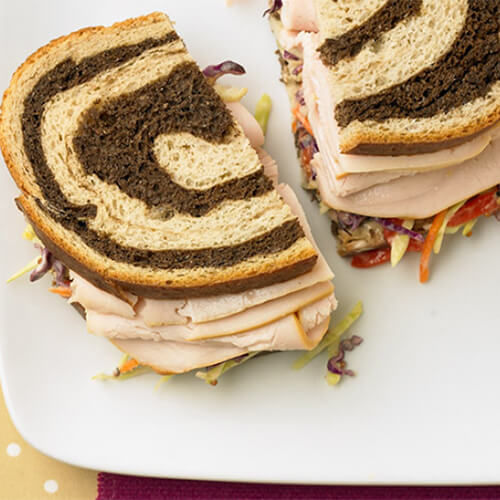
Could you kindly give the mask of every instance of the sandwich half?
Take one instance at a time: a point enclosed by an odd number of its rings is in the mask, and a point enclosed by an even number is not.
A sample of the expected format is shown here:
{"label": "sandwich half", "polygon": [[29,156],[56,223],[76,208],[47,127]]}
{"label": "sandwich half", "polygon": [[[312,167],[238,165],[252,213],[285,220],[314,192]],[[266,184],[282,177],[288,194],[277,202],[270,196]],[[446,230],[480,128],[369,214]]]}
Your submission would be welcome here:
{"label": "sandwich half", "polygon": [[331,313],[336,305],[331,281],[333,274],[313,242],[305,217],[290,187],[276,184],[276,164],[261,148],[264,138],[256,121],[239,102],[225,103],[193,60],[165,14],[155,13],[106,27],[87,28],[52,41],[29,57],[14,75],[1,105],[0,144],[7,165],[22,194],[15,201],[32,227],[43,257],[39,274],[51,268],[64,295],[85,314],[89,332],[109,338],[121,350],[160,373],[181,373],[255,352],[294,349],[313,349],[325,334]]}
{"label": "sandwich half", "polygon": [[422,252],[421,281],[427,280],[429,250],[439,251],[444,233],[461,230],[468,235],[478,217],[498,213],[500,174],[500,4],[495,0],[454,0],[439,2],[431,0],[369,0],[352,3],[346,0],[284,0],[272,4],[270,15],[271,26],[277,40],[283,80],[287,87],[294,116],[293,128],[306,186],[314,191],[332,220],[332,230],[338,238],[338,250],[341,255],[356,255],[353,264],[364,268],[390,260],[395,264],[408,249]]}

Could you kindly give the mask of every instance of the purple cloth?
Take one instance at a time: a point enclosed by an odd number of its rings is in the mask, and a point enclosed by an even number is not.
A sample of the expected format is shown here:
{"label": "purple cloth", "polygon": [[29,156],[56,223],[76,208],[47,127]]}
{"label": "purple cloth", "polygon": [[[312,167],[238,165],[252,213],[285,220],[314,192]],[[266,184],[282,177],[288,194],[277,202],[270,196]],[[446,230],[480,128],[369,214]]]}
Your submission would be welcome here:
{"label": "purple cloth", "polygon": [[183,500],[187,499],[198,500],[451,500],[500,500],[500,486],[474,487],[388,487],[380,486],[374,487],[352,486],[319,486],[237,483],[148,478],[103,473],[98,474],[98,493],[97,500]]}

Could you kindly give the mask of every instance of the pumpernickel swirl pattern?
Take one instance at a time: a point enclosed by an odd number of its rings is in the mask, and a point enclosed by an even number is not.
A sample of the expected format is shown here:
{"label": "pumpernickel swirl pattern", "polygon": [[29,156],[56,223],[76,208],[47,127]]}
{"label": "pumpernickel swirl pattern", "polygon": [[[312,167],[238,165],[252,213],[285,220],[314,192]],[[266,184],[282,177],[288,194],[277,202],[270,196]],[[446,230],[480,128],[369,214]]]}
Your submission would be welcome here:
{"label": "pumpernickel swirl pattern", "polygon": [[[355,120],[363,121],[372,120],[379,122],[392,118],[429,118],[465,104],[486,95],[494,83],[500,80],[500,4],[495,0],[468,0],[468,10],[464,26],[450,50],[429,67],[424,69],[401,84],[395,85],[377,94],[358,99],[349,99],[337,104],[335,112],[336,120],[341,127],[345,127]],[[407,5],[407,12],[413,14],[412,5]]]}
{"label": "pumpernickel swirl pattern", "polygon": [[0,141],[9,168],[23,192],[18,204],[57,253],[68,262],[83,264],[87,278],[156,297],[206,295],[263,286],[301,274],[313,266],[316,254],[293,214],[274,189],[271,180],[266,177],[257,156],[224,104],[202,75],[164,14],[154,14],[107,28],[91,28],[57,40],[41,49],[18,70],[3,102]]}
{"label": "pumpernickel swirl pattern", "polygon": [[[467,141],[499,122],[500,118],[500,6],[496,0],[420,0],[418,13],[414,2],[390,2],[382,0],[361,0],[355,3],[344,0],[315,0],[318,16],[319,34],[316,39],[317,46],[324,49],[323,60],[336,121],[339,126],[339,148],[342,153],[381,155],[421,154],[449,148]],[[337,40],[333,45],[327,40]],[[327,55],[332,56],[328,64]]]}
{"label": "pumpernickel swirl pattern", "polygon": [[422,5],[422,0],[388,0],[384,5],[358,26],[334,38],[327,38],[319,48],[322,60],[325,65],[334,65],[342,59],[352,57],[358,54],[367,43],[374,40],[382,34],[392,29],[403,20],[419,13]]}

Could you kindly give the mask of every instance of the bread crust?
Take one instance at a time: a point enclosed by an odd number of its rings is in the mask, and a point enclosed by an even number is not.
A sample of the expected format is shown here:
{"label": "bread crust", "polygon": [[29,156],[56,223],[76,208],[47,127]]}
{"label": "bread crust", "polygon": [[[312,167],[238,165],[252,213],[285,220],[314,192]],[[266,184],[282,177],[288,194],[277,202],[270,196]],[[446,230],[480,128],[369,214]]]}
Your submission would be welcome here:
{"label": "bread crust", "polygon": [[[352,140],[346,143],[346,150],[341,153],[350,154],[381,156],[415,155],[436,152],[442,150],[458,146],[471,140],[488,130],[496,126],[500,121],[500,105],[497,111],[488,118],[481,120],[482,125],[474,127],[467,127],[467,135],[458,136],[458,131],[454,132],[444,133],[439,136],[431,136],[429,133],[429,141],[422,141],[422,135],[415,135],[412,143],[412,138],[407,135],[402,137],[395,134],[389,135],[373,134],[368,131],[356,137],[356,140]],[[354,145],[348,150],[350,144]]]}
{"label": "bread crust", "polygon": [[312,269],[317,261],[318,256],[311,246],[311,251],[303,253],[302,258],[290,264],[286,264],[272,272],[264,273],[246,278],[240,278],[236,276],[229,276],[226,281],[217,283],[201,283],[188,286],[155,286],[150,284],[103,277],[104,273],[95,272],[91,266],[76,259],[64,248],[56,243],[58,239],[51,227],[44,224],[44,220],[35,211],[31,210],[25,197],[16,198],[17,207],[22,211],[38,237],[51,253],[69,268],[99,288],[126,301],[125,291],[139,296],[156,299],[175,299],[222,295],[232,293],[239,293],[251,289],[255,289],[286,281],[306,273]]}

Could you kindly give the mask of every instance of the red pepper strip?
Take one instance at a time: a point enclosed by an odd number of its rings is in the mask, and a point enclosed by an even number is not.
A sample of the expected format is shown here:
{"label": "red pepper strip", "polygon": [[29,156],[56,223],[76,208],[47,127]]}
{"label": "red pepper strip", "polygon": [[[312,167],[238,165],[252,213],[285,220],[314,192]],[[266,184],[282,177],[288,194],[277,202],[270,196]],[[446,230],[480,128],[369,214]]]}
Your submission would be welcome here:
{"label": "red pepper strip", "polygon": [[376,266],[390,261],[391,255],[391,248],[383,248],[379,249],[372,250],[357,254],[352,258],[351,265],[357,268],[368,268]]}
{"label": "red pepper strip", "polygon": [[465,203],[450,220],[448,224],[449,227],[459,226],[460,225],[468,222],[482,215],[488,216],[495,212],[499,207],[495,190],[493,190],[479,195]]}
{"label": "red pepper strip", "polygon": [[446,209],[434,216],[432,224],[429,230],[423,246],[420,263],[420,282],[423,283],[427,282],[429,277],[429,260],[432,252],[433,246],[440,228],[444,221],[447,211]]}
{"label": "red pepper strip", "polygon": [[[351,265],[357,268],[367,268],[376,266],[390,261],[391,255],[391,248],[383,248],[368,251],[357,254],[352,258]],[[407,252],[418,252],[422,251],[423,243],[410,238]]]}
{"label": "red pepper strip", "polygon": [[[395,231],[392,231],[384,227],[383,226],[384,238],[391,246],[393,237],[397,234]],[[402,219],[392,218],[394,219],[390,219],[391,221],[392,222],[398,225],[401,225],[403,221]]]}
{"label": "red pepper strip", "polygon": [[390,229],[384,228],[383,229],[384,237],[386,241],[390,244],[392,243],[392,239],[395,235],[396,233],[393,231],[388,230]]}
{"label": "red pepper strip", "polygon": [[423,248],[424,244],[424,243],[421,242],[412,238],[409,239],[409,244],[407,250],[407,252],[421,252]]}

